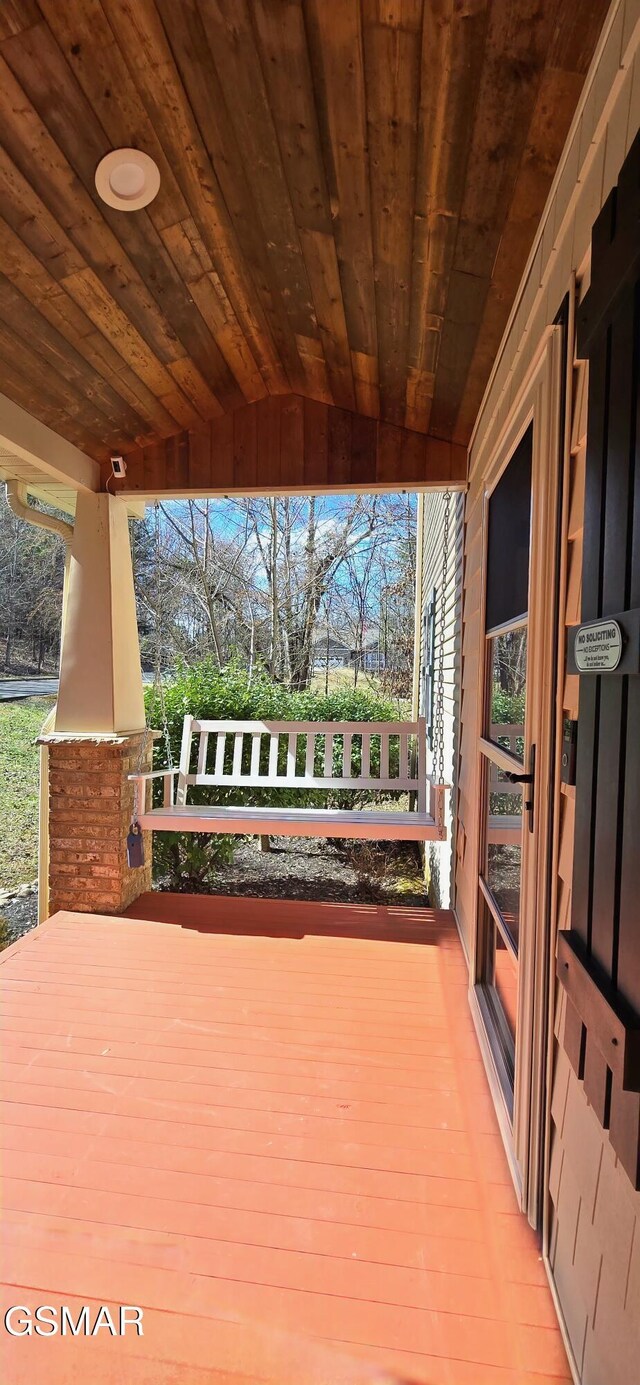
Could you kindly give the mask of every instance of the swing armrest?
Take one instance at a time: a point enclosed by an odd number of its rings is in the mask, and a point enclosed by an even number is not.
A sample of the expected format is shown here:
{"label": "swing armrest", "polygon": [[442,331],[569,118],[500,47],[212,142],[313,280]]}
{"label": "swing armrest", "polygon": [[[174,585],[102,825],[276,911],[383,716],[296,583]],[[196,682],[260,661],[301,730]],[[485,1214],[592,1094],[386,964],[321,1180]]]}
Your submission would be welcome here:
{"label": "swing armrest", "polygon": [[139,780],[145,780],[159,778],[171,778],[179,774],[179,768],[169,769],[164,768],[154,771],[142,771],[138,773],[132,773],[127,776],[130,781]]}
{"label": "swing armrest", "polygon": [[447,783],[438,783],[433,775],[427,776],[427,787],[429,798],[429,812],[442,832],[442,839],[445,839],[445,810],[446,796],[452,786]]}
{"label": "swing armrest", "polygon": [[[173,780],[180,773],[179,769],[162,769],[154,771],[145,771],[138,773],[129,774],[128,779],[133,782],[137,782],[143,785],[145,781],[160,778],[164,778],[164,802],[163,806],[168,807],[173,806]],[[141,804],[144,810],[144,797]]]}

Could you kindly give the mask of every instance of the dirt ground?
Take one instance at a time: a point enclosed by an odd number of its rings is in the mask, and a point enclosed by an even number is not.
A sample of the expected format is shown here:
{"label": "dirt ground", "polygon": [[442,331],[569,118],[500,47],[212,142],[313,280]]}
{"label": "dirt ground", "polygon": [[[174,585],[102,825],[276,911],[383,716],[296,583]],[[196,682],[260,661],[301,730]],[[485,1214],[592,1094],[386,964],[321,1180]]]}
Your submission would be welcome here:
{"label": "dirt ground", "polygon": [[307,838],[271,838],[271,850],[261,852],[256,838],[242,841],[235,850],[233,864],[220,867],[215,884],[209,893],[272,898],[282,898],[352,903],[364,902],[397,903],[425,907],[427,900],[418,850],[412,843],[375,844],[362,841],[338,846],[331,840]]}

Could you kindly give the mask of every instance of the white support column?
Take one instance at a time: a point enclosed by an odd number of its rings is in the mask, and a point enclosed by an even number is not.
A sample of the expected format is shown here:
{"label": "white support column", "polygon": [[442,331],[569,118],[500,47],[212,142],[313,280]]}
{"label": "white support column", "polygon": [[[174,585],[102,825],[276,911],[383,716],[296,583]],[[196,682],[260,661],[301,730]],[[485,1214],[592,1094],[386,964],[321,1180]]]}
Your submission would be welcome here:
{"label": "white support column", "polygon": [[113,734],[139,731],[145,725],[145,715],[127,511],[124,501],[111,495],[79,492],[67,583],[60,668],[60,680],[55,729],[57,733]]}

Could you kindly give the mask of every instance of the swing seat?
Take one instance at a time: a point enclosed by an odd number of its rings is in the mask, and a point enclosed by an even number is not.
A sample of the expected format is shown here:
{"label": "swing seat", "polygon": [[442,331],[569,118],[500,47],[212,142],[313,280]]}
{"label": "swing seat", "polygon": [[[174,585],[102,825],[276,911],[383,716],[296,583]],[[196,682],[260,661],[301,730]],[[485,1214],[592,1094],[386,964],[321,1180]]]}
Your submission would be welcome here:
{"label": "swing seat", "polygon": [[[129,775],[137,786],[138,820],[143,830],[386,840],[446,840],[445,797],[448,785],[437,784],[426,774],[426,725],[424,717],[415,722],[355,722],[347,723],[220,721],[199,721],[188,715],[184,720],[179,768]],[[244,790],[333,790],[374,793],[400,792],[415,800],[416,808],[405,811],[384,808],[338,809],[277,806],[203,805],[186,803],[190,787],[206,787]],[[164,779],[164,804],[147,810],[145,803],[148,780]]]}

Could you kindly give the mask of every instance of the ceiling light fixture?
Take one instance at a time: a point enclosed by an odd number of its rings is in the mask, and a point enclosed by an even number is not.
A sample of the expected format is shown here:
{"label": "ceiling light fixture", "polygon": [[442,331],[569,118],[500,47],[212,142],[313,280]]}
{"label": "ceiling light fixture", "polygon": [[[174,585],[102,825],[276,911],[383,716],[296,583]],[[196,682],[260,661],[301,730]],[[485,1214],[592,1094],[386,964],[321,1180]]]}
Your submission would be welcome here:
{"label": "ceiling light fixture", "polygon": [[111,207],[126,211],[136,211],[148,205],[157,195],[160,185],[160,172],[155,162],[147,153],[131,148],[123,148],[109,152],[98,164],[95,174],[95,185],[102,200]]}

